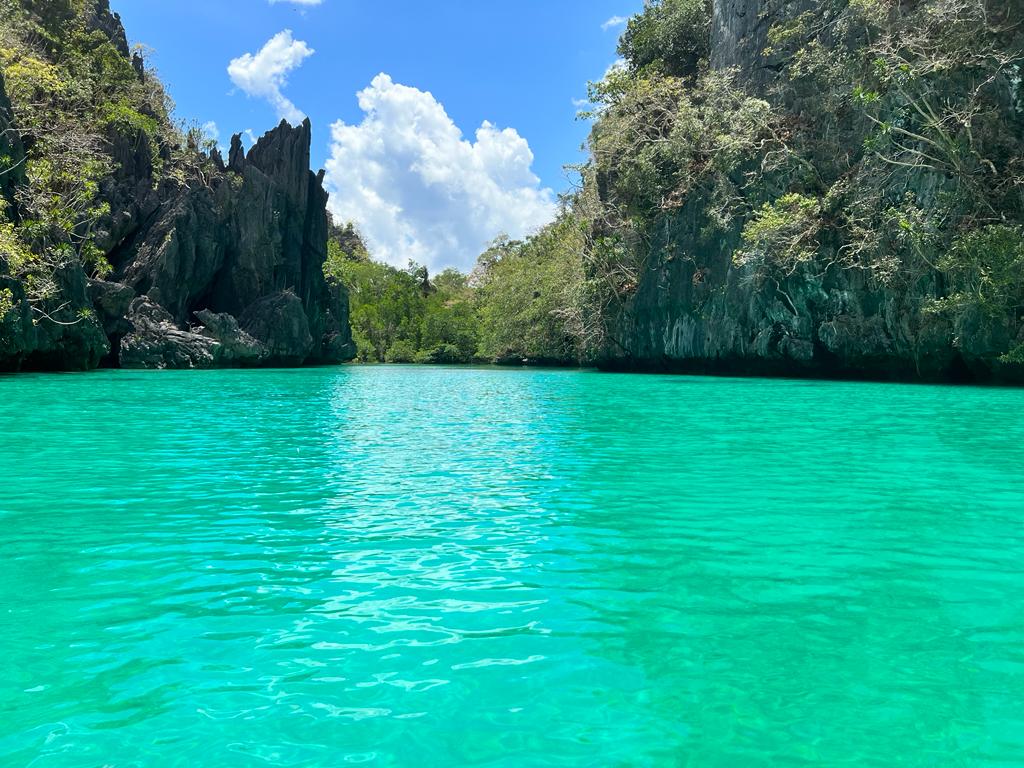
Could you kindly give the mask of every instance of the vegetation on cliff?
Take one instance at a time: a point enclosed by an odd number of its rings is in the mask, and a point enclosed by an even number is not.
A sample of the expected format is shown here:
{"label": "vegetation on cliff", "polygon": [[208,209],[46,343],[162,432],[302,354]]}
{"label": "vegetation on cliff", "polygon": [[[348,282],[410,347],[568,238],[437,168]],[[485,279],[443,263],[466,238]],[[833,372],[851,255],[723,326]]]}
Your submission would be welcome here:
{"label": "vegetation on cliff", "polygon": [[[769,7],[757,2],[733,3],[747,12],[698,0],[655,0],[631,23],[620,48],[627,64],[593,87],[597,118],[591,140],[592,159],[585,176],[594,236],[587,261],[592,275],[608,274],[607,262],[598,255],[607,239],[626,245],[612,264],[630,279],[615,282],[615,297],[598,312],[609,337],[634,334],[626,349],[595,350],[597,356],[789,357],[794,367],[819,364],[836,370],[874,364],[879,374],[903,364],[920,373],[928,355],[938,367],[967,363],[980,375],[1003,374],[1022,355],[1021,225],[1024,220],[1024,145],[1021,74],[1024,55],[1020,2],[947,0],[895,3],[878,0],[840,0]],[[637,343],[636,332],[652,318],[636,319],[657,303],[650,284],[691,281],[681,312],[661,311],[665,324],[680,323],[708,335],[707,342]],[[745,317],[749,342],[723,343],[714,336],[745,312],[762,317]],[[861,350],[841,346],[829,333],[838,322],[850,323],[865,338]],[[757,335],[768,330],[776,339],[759,349]],[[867,326],[875,322],[880,332],[875,349]]]}
{"label": "vegetation on cliff", "polygon": [[68,0],[29,2],[0,0],[0,82],[10,102],[4,133],[12,140],[0,158],[0,174],[11,177],[0,213],[0,250],[8,273],[22,281],[30,304],[37,313],[61,290],[54,273],[63,265],[80,262],[94,276],[108,275],[110,267],[96,241],[97,224],[111,209],[101,193],[102,182],[114,172],[116,161],[110,151],[112,134],[131,135],[156,166],[165,166],[185,144],[185,136],[170,118],[172,107],[157,77],[142,77],[142,62],[137,53],[133,64],[122,30],[106,7]]}

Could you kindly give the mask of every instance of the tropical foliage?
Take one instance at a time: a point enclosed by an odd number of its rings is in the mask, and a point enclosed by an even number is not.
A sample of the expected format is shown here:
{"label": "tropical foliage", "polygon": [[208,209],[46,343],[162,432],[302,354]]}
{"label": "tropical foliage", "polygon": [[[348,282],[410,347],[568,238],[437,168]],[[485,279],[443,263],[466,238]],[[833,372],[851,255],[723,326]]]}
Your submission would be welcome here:
{"label": "tropical foliage", "polygon": [[325,269],[330,278],[345,285],[350,295],[352,329],[360,360],[373,362],[430,363],[502,362],[507,363],[564,363],[579,360],[579,301],[575,293],[582,284],[583,225],[577,218],[567,215],[523,242],[500,237],[481,257],[470,276],[451,268],[431,277],[425,267],[412,263],[403,269],[373,261],[351,226],[336,230],[329,247],[330,257]]}
{"label": "tropical foliage", "polygon": [[0,268],[21,282],[30,305],[37,312],[61,291],[57,274],[64,266],[78,263],[96,277],[109,273],[110,267],[96,243],[97,225],[111,210],[102,193],[103,182],[117,169],[111,148],[115,136],[128,136],[147,151],[156,169],[183,144],[182,131],[170,120],[171,106],[158,79],[144,72],[139,57],[136,67],[106,32],[96,28],[94,4],[64,0],[37,2],[0,1],[0,81],[9,100],[14,124],[6,126],[3,146],[19,146],[24,156],[0,155],[0,175],[19,175],[11,198],[0,205]]}

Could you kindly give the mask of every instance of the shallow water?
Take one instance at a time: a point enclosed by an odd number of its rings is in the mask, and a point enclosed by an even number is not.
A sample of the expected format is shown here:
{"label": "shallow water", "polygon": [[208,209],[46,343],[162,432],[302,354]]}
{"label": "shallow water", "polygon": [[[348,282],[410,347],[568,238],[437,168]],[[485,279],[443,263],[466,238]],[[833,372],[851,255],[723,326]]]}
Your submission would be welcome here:
{"label": "shallow water", "polygon": [[588,372],[381,367],[350,367],[281,372],[125,372],[0,378],[0,766],[446,766],[1024,766],[1024,391],[868,384],[600,375]]}

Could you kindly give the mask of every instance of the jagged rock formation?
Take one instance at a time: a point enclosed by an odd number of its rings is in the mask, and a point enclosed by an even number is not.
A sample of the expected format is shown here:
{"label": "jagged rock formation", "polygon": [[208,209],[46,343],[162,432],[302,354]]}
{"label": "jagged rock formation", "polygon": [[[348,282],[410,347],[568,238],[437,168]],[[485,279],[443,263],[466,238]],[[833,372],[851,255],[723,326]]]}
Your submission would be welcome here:
{"label": "jagged rock formation", "polygon": [[[0,370],[71,370],[107,366],[189,368],[224,366],[288,366],[347,361],[355,355],[348,320],[348,298],[343,287],[328,284],[322,272],[327,255],[328,221],[323,175],[310,172],[311,127],[308,120],[294,127],[283,121],[245,153],[239,136],[233,137],[227,166],[215,148],[203,153],[197,146],[171,148],[162,138],[158,147],[152,131],[115,121],[108,122],[101,142],[114,170],[101,184],[99,199],[110,207],[89,233],[111,271],[101,279],[89,279],[80,260],[70,259],[52,273],[55,286],[43,296],[29,295],[29,283],[15,276],[0,247]],[[15,189],[25,180],[18,166],[26,155],[0,74],[0,155],[13,170],[0,176],[0,197],[9,201],[6,217],[0,209],[0,226],[18,226]],[[150,76],[139,57],[131,59],[124,29],[106,0],[94,0],[81,11],[87,29],[102,33],[143,83]],[[160,119],[142,107],[136,123]]]}
{"label": "jagged rock formation", "polygon": [[269,349],[240,328],[234,317],[205,310],[196,313],[196,319],[203,325],[191,330],[181,330],[168,311],[145,297],[138,297],[131,302],[127,317],[132,331],[122,340],[120,350],[120,364],[127,368],[202,368],[249,365],[255,365],[270,359]]}
{"label": "jagged rock formation", "polygon": [[[309,172],[311,128],[308,121],[294,128],[283,122],[244,154],[238,135],[232,139],[232,163],[226,169],[215,153],[208,174],[201,172],[184,184],[168,181],[140,198],[132,175],[112,183],[111,198],[125,201],[120,213],[111,217],[106,239],[117,280],[147,301],[133,303],[127,318],[135,329],[122,336],[112,335],[113,352],[128,351],[117,358],[122,365],[153,367],[202,367],[232,365],[297,365],[350,359],[353,350],[348,330],[347,297],[336,287],[328,286],[322,273],[327,241],[326,194],[322,187],[323,176]],[[230,316],[230,322],[210,320]]]}
{"label": "jagged rock formation", "polygon": [[[653,369],[711,373],[861,377],[910,380],[1024,382],[1024,365],[1005,354],[1024,344],[1024,329],[1013,316],[992,324],[972,310],[954,318],[925,308],[951,291],[941,270],[931,269],[908,285],[885,285],[871,279],[868,270],[837,265],[839,242],[823,237],[816,263],[775,279],[766,279],[733,259],[742,248],[743,220],[708,237],[711,201],[698,192],[677,209],[666,213],[648,230],[641,275],[623,310],[612,319],[607,341],[597,356],[598,365],[612,369]],[[769,94],[783,62],[779,50],[770,48],[768,34],[773,24],[790,21],[819,4],[773,0],[713,0],[711,69],[738,71],[737,81],[748,93],[772,100],[791,117],[792,123],[813,121],[800,105]],[[896,200],[910,195],[923,210],[933,209],[959,186],[955,176],[929,167],[905,168],[894,165],[880,184],[881,194]],[[1007,97],[1000,116],[1008,136],[1020,136],[1024,126],[1021,113]],[[864,136],[851,135],[848,146],[854,170]],[[786,188],[772,190],[770,178],[759,191],[769,200]]]}
{"label": "jagged rock formation", "polygon": [[56,370],[109,366],[188,368],[235,366],[291,366],[349,360],[354,352],[348,325],[348,301],[341,286],[328,286],[322,273],[327,241],[326,195],[321,176],[309,172],[310,124],[294,128],[284,123],[266,135],[245,155],[236,136],[233,168],[198,174],[182,182],[164,179],[154,190],[150,185],[152,170],[144,152],[124,153],[119,171],[104,190],[114,209],[98,239],[115,271],[104,281],[88,281],[78,265],[69,265],[62,273],[62,319],[33,318],[17,281],[1,277],[14,291],[19,308],[8,317],[0,353],[2,367]]}

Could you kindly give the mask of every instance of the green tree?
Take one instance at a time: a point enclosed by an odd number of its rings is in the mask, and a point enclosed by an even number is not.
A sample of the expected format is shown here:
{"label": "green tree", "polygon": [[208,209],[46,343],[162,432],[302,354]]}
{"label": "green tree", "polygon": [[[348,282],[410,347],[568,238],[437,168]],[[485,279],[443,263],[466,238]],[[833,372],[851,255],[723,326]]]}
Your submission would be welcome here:
{"label": "green tree", "polygon": [[473,278],[478,290],[481,322],[479,351],[482,358],[501,362],[573,363],[580,356],[579,291],[583,283],[582,262],[585,238],[582,220],[567,212],[556,221],[525,241],[498,240],[480,258]]}
{"label": "green tree", "polygon": [[711,0],[646,0],[643,12],[631,18],[619,44],[619,52],[634,73],[654,69],[663,74],[679,77],[691,76],[697,74],[701,60],[709,58],[712,11]]}

